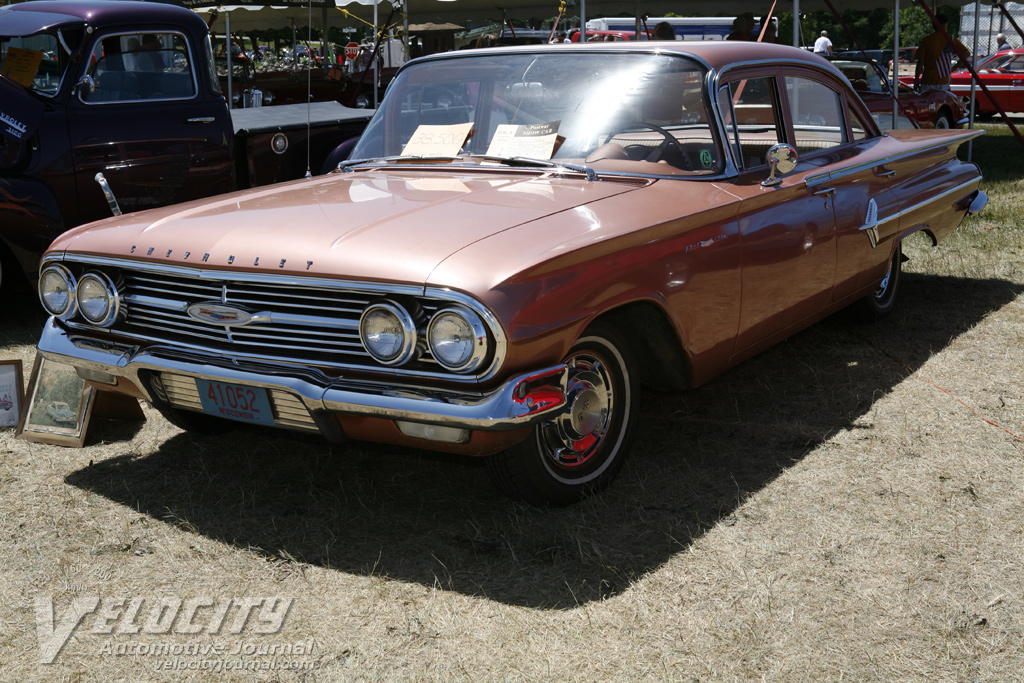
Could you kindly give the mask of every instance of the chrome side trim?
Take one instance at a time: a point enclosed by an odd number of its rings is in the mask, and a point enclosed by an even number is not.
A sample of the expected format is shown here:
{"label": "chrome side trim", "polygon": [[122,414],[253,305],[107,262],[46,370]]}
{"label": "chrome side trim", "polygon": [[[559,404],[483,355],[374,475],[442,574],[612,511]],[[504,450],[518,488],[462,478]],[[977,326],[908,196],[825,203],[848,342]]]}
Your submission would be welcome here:
{"label": "chrome side trim", "polygon": [[888,218],[883,219],[887,221],[896,218],[901,218],[927,205],[940,200],[950,195],[961,191],[973,185],[980,184],[980,176],[972,180],[961,184],[942,193],[903,209]]}
{"label": "chrome side trim", "polygon": [[268,363],[240,363],[212,354],[192,353],[169,347],[154,346],[144,349],[134,346],[110,344],[66,331],[52,317],[44,326],[38,345],[39,352],[48,359],[77,367],[103,371],[124,379],[137,386],[148,400],[153,400],[150,388],[139,376],[145,372],[170,373],[186,377],[256,386],[293,395],[298,398],[310,413],[331,412],[385,418],[460,428],[497,431],[517,429],[535,424],[562,410],[566,403],[567,366],[561,364],[515,376],[493,390],[482,392],[456,391],[381,382],[363,382],[329,377],[313,369],[289,367]]}
{"label": "chrome side trim", "polygon": [[973,131],[965,131],[961,136],[924,147],[919,147],[860,163],[855,164],[813,175],[808,175],[805,180],[806,187],[812,187],[839,179],[873,168],[881,166],[907,158],[947,147],[958,140],[965,141],[984,134],[984,130],[975,130]]}

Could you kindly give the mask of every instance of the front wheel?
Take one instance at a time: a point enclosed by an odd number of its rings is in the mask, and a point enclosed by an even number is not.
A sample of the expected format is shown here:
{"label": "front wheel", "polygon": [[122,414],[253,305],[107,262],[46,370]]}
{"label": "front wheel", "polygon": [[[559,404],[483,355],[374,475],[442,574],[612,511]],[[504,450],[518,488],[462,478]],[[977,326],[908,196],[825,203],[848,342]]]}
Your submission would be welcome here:
{"label": "front wheel", "polygon": [[563,505],[575,502],[608,485],[620,468],[630,445],[638,413],[639,387],[635,362],[627,345],[616,332],[603,326],[593,326],[576,342],[565,361],[568,367],[567,402],[561,413],[538,425],[526,440],[507,451],[488,458],[488,471],[496,486],[508,495],[535,505]]}
{"label": "front wheel", "polygon": [[941,112],[936,118],[935,123],[935,129],[952,129],[952,122],[949,115],[945,112]]}

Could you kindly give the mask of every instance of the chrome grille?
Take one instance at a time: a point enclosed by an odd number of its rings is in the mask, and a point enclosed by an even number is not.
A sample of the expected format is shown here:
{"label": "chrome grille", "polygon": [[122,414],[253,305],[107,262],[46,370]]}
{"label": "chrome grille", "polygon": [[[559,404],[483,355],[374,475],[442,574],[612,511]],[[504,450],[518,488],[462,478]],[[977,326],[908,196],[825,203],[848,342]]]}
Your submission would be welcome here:
{"label": "chrome grille", "polygon": [[[122,288],[126,318],[115,325],[115,330],[152,340],[188,344],[238,355],[289,360],[326,366],[380,366],[365,350],[359,338],[358,328],[360,315],[371,302],[380,298],[378,293],[353,289],[334,289],[268,281],[226,280],[180,276],[165,272],[132,271],[121,270]],[[186,309],[197,303],[218,303],[254,313],[268,314],[272,320],[231,327],[200,322],[189,316]],[[436,371],[441,368],[426,352],[414,366],[427,371]],[[417,298],[426,316],[438,310],[441,303]]]}
{"label": "chrome grille", "polygon": [[[305,431],[318,431],[317,427],[301,400],[295,396],[281,390],[269,389],[267,393],[271,406],[275,426]],[[160,378],[169,403],[174,407],[203,413],[202,405],[195,380],[191,377],[161,372]]]}

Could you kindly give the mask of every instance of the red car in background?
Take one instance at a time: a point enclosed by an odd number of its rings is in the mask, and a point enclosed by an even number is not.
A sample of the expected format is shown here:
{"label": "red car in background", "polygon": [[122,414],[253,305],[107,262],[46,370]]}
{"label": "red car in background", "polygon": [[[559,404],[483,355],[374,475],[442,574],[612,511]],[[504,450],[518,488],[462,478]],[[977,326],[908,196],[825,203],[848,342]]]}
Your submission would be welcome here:
{"label": "red car in background", "polygon": [[[976,88],[974,109],[977,116],[988,116],[997,113],[996,103],[1006,112],[1024,112],[1024,47],[999,52],[977,66],[977,70],[980,78],[991,94],[991,99],[980,87]],[[951,91],[966,104],[971,103],[971,73],[965,69],[951,74]]]}
{"label": "red car in background", "polygon": [[[854,88],[868,107],[880,128],[887,129],[912,127],[945,129],[962,127],[968,120],[967,112],[960,98],[947,91],[934,91],[918,92],[900,80],[898,93],[899,103],[898,112],[904,124],[892,126],[893,99],[890,82],[885,72],[875,60],[843,57],[831,59],[832,63],[849,79]],[[914,123],[908,124],[906,118]]]}

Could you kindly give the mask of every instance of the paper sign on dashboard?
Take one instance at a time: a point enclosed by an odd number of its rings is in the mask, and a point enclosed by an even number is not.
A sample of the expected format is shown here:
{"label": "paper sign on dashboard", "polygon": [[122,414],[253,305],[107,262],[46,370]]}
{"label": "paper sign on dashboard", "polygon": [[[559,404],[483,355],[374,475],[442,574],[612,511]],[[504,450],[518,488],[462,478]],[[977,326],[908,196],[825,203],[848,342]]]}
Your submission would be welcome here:
{"label": "paper sign on dashboard", "polygon": [[557,133],[561,121],[540,124],[520,125],[503,124],[498,125],[487,151],[488,155],[507,157],[525,157],[537,159],[550,159],[553,155],[558,137]]}
{"label": "paper sign on dashboard", "polygon": [[10,47],[0,69],[0,73],[27,88],[32,86],[43,56],[41,51]]}
{"label": "paper sign on dashboard", "polygon": [[473,125],[471,122],[457,124],[443,125],[419,125],[402,150],[402,156],[421,156],[425,157],[440,156],[457,156],[470,133]]}

